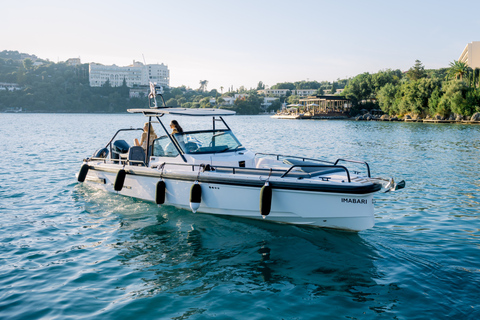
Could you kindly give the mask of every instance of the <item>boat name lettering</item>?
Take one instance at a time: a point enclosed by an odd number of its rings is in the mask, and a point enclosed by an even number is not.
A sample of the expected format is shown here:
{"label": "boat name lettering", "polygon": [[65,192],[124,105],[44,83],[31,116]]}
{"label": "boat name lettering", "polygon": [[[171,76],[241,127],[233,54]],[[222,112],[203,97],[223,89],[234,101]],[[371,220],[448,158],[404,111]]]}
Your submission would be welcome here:
{"label": "boat name lettering", "polygon": [[209,189],[221,189],[219,187],[213,186],[209,186]]}
{"label": "boat name lettering", "polygon": [[347,203],[362,204],[366,204],[368,203],[367,199],[363,199],[347,198],[341,198],[341,202],[343,203]]}

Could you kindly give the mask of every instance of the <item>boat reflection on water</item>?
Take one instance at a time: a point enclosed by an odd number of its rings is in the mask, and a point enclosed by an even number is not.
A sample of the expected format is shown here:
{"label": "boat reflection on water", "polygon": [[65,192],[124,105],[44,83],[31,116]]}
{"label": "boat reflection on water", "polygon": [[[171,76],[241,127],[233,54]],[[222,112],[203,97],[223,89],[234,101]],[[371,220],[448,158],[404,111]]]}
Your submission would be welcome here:
{"label": "boat reflection on water", "polygon": [[378,285],[374,279],[378,277],[374,262],[377,257],[375,250],[356,233],[269,223],[260,221],[252,221],[231,217],[217,217],[206,214],[196,214],[170,207],[163,207],[160,214],[156,216],[158,223],[135,230],[128,241],[123,242],[116,247],[123,258],[122,262],[143,273],[147,272],[150,276],[142,276],[145,285],[134,293],[135,297],[153,296],[165,293],[191,297],[201,295],[219,293],[217,299],[224,299],[221,294],[226,290],[230,292],[256,294],[268,292],[275,294],[282,291],[282,295],[289,292],[302,293],[296,299],[319,296],[349,296],[351,301],[364,301],[369,299],[368,288]]}

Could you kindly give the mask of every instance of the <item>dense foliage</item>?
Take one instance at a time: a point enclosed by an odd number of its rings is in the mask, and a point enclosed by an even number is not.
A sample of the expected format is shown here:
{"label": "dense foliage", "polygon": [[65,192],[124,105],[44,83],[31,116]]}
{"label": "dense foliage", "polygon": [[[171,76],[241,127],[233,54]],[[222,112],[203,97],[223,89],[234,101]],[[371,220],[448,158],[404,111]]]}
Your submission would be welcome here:
{"label": "dense foliage", "polygon": [[113,89],[108,83],[102,87],[90,87],[88,77],[88,64],[69,66],[62,62],[58,63],[38,59],[36,66],[30,58],[22,60],[16,52],[7,52],[3,51],[0,55],[0,82],[15,83],[20,86],[21,90],[10,91],[6,90],[0,90],[0,109],[19,108],[33,112],[116,112],[125,111],[127,107],[145,106],[145,101],[137,98],[129,100],[129,89],[126,85]]}
{"label": "dense foliage", "polygon": [[425,117],[433,117],[438,115],[443,117],[458,116],[468,117],[476,112],[480,112],[480,90],[478,86],[480,73],[478,69],[473,70],[461,62],[455,61],[450,64],[450,68],[435,70],[425,70],[421,62],[417,60],[414,66],[404,74],[399,70],[386,70],[373,74],[365,73],[358,75],[351,80],[345,88],[343,95],[352,100],[355,107],[354,110],[380,108],[385,114],[400,116],[410,114]]}
{"label": "dense foliage", "polygon": [[[136,98],[129,98],[129,88],[125,85],[118,87],[112,87],[108,81],[101,87],[89,87],[89,71],[88,64],[70,66],[63,62],[55,63],[47,60],[37,59],[36,57],[14,51],[1,51],[0,56],[0,82],[17,84],[21,90],[0,90],[0,110],[21,108],[30,112],[125,112],[127,108],[148,106],[148,101],[146,97]],[[164,100],[168,106],[178,106],[190,108],[220,107],[234,110],[241,114],[257,114],[261,112],[262,97],[257,95],[257,89],[247,90],[242,87],[236,91],[232,89],[225,93],[214,90],[207,91],[208,80],[201,80],[199,90],[188,89],[184,86],[177,88],[164,88]],[[225,103],[225,98],[232,97],[237,93],[247,93],[249,98],[239,97],[232,106]],[[276,110],[280,108],[280,102],[276,101],[270,106],[270,110]],[[260,81],[259,85],[264,86]]]}
{"label": "dense foliage", "polygon": [[[176,88],[165,88],[164,98],[167,105],[190,108],[205,108],[216,107],[232,109],[241,114],[257,114],[264,111],[278,110],[283,102],[298,103],[300,97],[295,95],[295,90],[304,89],[315,89],[319,95],[333,93],[338,89],[344,89],[342,94],[353,101],[353,112],[358,112],[362,109],[380,109],[387,114],[396,115],[414,114],[421,116],[429,116],[440,115],[445,117],[453,115],[469,116],[480,111],[479,69],[473,70],[463,63],[455,61],[450,64],[450,68],[435,70],[425,70],[421,62],[417,60],[412,68],[405,73],[398,70],[384,70],[374,74],[366,73],[360,74],[353,78],[328,82],[306,81],[278,83],[270,89],[289,89],[287,96],[274,101],[268,110],[262,109],[263,95],[257,94],[258,90],[265,89],[265,85],[261,80],[257,87],[249,90],[241,86],[238,90],[220,88],[220,93],[215,89],[207,91],[208,80],[199,81],[200,88],[195,91],[184,86]],[[32,112],[124,112],[127,108],[148,106],[147,97],[129,98],[130,89],[125,85],[113,88],[108,81],[101,87],[90,87],[88,64],[70,66],[63,62],[56,63],[13,51],[1,51],[0,56],[0,82],[17,84],[21,90],[0,90],[0,110],[11,108],[20,108]],[[235,97],[233,105],[226,103],[231,97]]]}
{"label": "dense foliage", "polygon": [[279,83],[271,87],[271,89],[287,89],[292,91],[296,90],[307,89],[313,89],[317,90],[317,94],[322,95],[326,93],[336,92],[336,89],[344,89],[349,80],[347,79],[338,79],[332,83],[327,81],[318,82],[316,81],[300,81],[292,83],[291,82]]}

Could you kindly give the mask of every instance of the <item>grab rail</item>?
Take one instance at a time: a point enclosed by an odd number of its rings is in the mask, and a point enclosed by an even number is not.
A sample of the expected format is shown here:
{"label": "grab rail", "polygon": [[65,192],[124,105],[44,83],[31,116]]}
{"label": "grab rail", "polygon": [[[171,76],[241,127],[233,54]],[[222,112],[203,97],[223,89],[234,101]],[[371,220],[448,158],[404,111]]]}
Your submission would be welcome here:
{"label": "grab rail", "polygon": [[114,159],[97,157],[93,157],[85,159],[87,162],[92,161],[103,161],[106,165],[107,161],[108,163],[119,164],[117,163],[125,164],[123,163],[130,164],[141,164],[145,166],[145,162],[142,160],[132,160],[125,158]]}
{"label": "grab rail", "polygon": [[341,161],[354,163],[361,164],[365,164],[367,168],[368,175],[369,179],[371,177],[370,170],[369,166],[367,162],[354,160],[344,159],[337,159],[334,165],[336,165]]}
{"label": "grab rail", "polygon": [[277,161],[281,158],[279,157],[287,158],[300,159],[303,161],[314,161],[332,164],[332,165],[336,166],[338,163],[342,161],[347,162],[360,164],[364,164],[366,166],[367,170],[367,174],[370,179],[371,175],[370,168],[367,162],[347,159],[338,159],[334,162],[323,160],[312,158],[293,156],[277,154],[261,153],[256,153],[255,156],[259,155],[274,156],[275,156]]}
{"label": "grab rail", "polygon": [[[203,168],[207,171],[219,169],[226,169],[231,170],[232,174],[235,174],[240,171],[241,172],[255,172],[267,174],[271,175],[272,173],[276,175],[280,175],[281,174],[280,178],[284,178],[291,173],[294,168],[302,167],[321,168],[336,168],[344,170],[347,176],[348,182],[351,182],[350,174],[347,168],[343,166],[335,165],[293,165],[288,169],[284,170],[280,169],[254,168],[244,167],[220,166],[213,166],[202,164],[195,164],[173,163],[165,163],[162,165],[192,166],[192,171],[195,171],[195,167]],[[304,174],[312,176],[309,172]]]}
{"label": "grab rail", "polygon": [[118,130],[107,144],[105,147],[106,149],[109,145],[110,147],[110,153],[111,151],[111,144],[115,138],[118,134],[119,132],[126,131],[143,131],[143,129],[141,128],[128,128],[124,129],[120,129]]}
{"label": "grab rail", "polygon": [[[235,174],[239,172],[251,172],[264,173],[264,174],[280,176],[280,178],[285,178],[289,174],[291,174],[293,169],[298,168],[328,168],[339,169],[344,170],[347,176],[348,182],[351,182],[351,179],[349,171],[345,166],[337,165],[293,165],[288,168],[284,170],[280,169],[264,168],[234,167],[230,166],[212,166],[208,164],[198,164],[176,163],[170,163],[164,162],[157,166],[157,169],[163,167],[167,165],[184,166],[190,166],[195,173],[195,167],[202,168],[206,171],[213,171],[217,169],[226,169],[231,170],[232,174]],[[94,160],[103,160],[105,164],[107,160],[111,162],[114,160],[103,158],[91,158],[87,161]],[[306,176],[313,176],[307,172],[303,172]],[[119,159],[117,162],[124,161]],[[301,172],[296,172],[297,174]]]}
{"label": "grab rail", "polygon": [[333,164],[333,162],[329,161],[312,158],[303,157],[286,155],[277,154],[261,153],[256,153],[255,156],[259,155],[274,156],[275,156],[277,161],[278,159],[279,161],[280,157],[289,158],[300,159],[303,161],[315,161],[320,162]]}
{"label": "grab rail", "polygon": [[304,167],[323,168],[337,168],[345,170],[347,176],[348,182],[352,182],[351,181],[349,172],[347,168],[343,166],[333,165],[293,165],[280,177],[283,178],[288,174],[296,167],[301,167],[306,168]]}

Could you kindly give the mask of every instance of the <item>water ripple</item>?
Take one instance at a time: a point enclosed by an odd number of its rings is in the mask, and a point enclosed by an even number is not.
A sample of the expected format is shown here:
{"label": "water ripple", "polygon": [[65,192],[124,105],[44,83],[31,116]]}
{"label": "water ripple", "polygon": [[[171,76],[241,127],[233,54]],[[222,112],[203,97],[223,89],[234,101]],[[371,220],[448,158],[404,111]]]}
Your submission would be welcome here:
{"label": "water ripple", "polygon": [[[102,145],[119,126],[130,127],[136,118],[129,115],[59,115],[23,114],[1,116],[0,129],[20,133],[0,142],[6,156],[0,181],[0,319],[56,319],[77,318],[100,319],[137,318],[168,319],[246,318],[253,319],[405,319],[480,318],[478,297],[480,284],[479,242],[480,232],[479,209],[480,180],[477,176],[480,154],[480,126],[340,121],[280,121],[261,116],[232,116],[230,124],[240,140],[254,152],[276,152],[324,158],[357,158],[369,161],[373,175],[386,175],[407,180],[407,188],[399,192],[376,195],[376,227],[360,233],[352,233],[198,214],[105,193],[76,183],[74,176],[83,158]],[[19,124],[11,117],[21,117],[22,127],[32,128],[30,132],[15,129]],[[181,119],[185,128],[194,129],[198,123]],[[263,130],[251,131],[252,126]]]}

